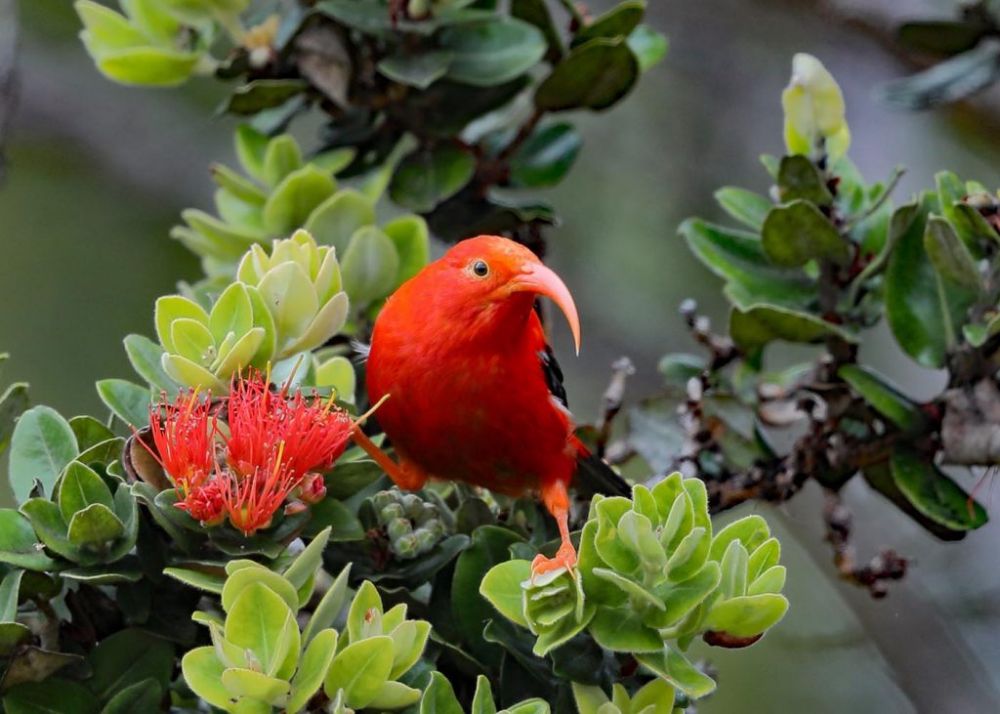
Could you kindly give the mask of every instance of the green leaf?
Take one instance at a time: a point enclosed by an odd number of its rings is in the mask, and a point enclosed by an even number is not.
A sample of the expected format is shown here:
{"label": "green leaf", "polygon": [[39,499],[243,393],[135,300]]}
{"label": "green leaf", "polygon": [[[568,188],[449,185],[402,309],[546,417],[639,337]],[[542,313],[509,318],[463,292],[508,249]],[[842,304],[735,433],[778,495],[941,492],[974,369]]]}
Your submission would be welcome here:
{"label": "green leaf", "polygon": [[28,408],[29,401],[28,396],[28,385],[24,383],[16,383],[9,386],[0,396],[0,455],[4,452],[9,444],[14,430],[17,418]]}
{"label": "green leaf", "polygon": [[189,586],[210,593],[221,595],[226,578],[216,573],[207,572],[190,568],[176,567],[169,567],[164,569],[164,574]]}
{"label": "green leaf", "polygon": [[749,595],[734,597],[715,604],[710,611],[703,626],[714,632],[723,632],[736,637],[750,637],[763,633],[779,621],[788,609],[788,601],[783,595],[770,593],[755,595]]}
{"label": "green leaf", "polygon": [[252,586],[260,585],[265,587],[282,599],[292,613],[297,612],[299,606],[297,587],[280,574],[276,573],[261,565],[251,562],[245,567],[229,572],[222,592],[221,601],[224,610],[229,612],[233,609],[241,596]]}
{"label": "green leaf", "polygon": [[171,336],[171,326],[174,321],[186,318],[196,320],[207,327],[209,322],[209,315],[202,307],[193,301],[180,295],[169,295],[158,298],[155,304],[155,312],[154,319],[157,336],[164,349],[168,352],[173,352],[177,351]]}
{"label": "green leaf", "polygon": [[455,694],[451,684],[445,676],[436,671],[431,673],[431,679],[424,692],[420,702],[419,714],[465,714]]}
{"label": "green leaf", "polygon": [[636,653],[645,652],[657,652],[663,648],[663,639],[656,630],[645,624],[643,614],[630,605],[618,608],[599,606],[589,625],[589,631],[600,646],[611,651]]}
{"label": "green leaf", "polygon": [[298,144],[292,136],[287,134],[283,134],[268,141],[263,157],[263,162],[261,168],[261,180],[269,186],[276,187],[283,179],[302,166],[302,160],[301,151]]}
{"label": "green leaf", "polygon": [[348,583],[351,567],[350,563],[343,568],[316,607],[303,633],[302,641],[307,644],[322,630],[332,625],[342,610],[347,599],[348,591]]}
{"label": "green leaf", "polygon": [[74,514],[93,504],[101,504],[111,510],[114,506],[111,491],[98,474],[88,467],[78,462],[74,461],[67,466],[60,480],[58,491],[58,501],[62,518],[69,523]]}
{"label": "green leaf", "polygon": [[714,195],[717,202],[731,217],[758,231],[762,228],[765,218],[774,205],[768,198],[747,190],[736,187],[725,187],[716,191]]}
{"label": "green leaf", "polygon": [[531,577],[530,563],[525,560],[509,560],[495,566],[488,571],[479,588],[480,594],[488,600],[502,615],[516,624],[526,628],[528,624],[523,612],[523,589],[521,584]]}
{"label": "green leaf", "polygon": [[404,620],[387,634],[393,639],[394,651],[393,663],[389,677],[394,680],[399,679],[415,665],[422,655],[429,637],[431,628],[430,623],[422,620]]}
{"label": "green leaf", "polygon": [[727,296],[742,310],[762,302],[790,307],[805,307],[815,300],[818,290],[802,271],[782,269],[773,265],[763,251],[760,239],[752,233],[716,226],[697,219],[687,219],[679,228],[680,234],[684,237],[692,251],[709,270],[738,288],[738,290],[727,290]]}
{"label": "green leaf", "polygon": [[95,58],[98,69],[106,76],[114,81],[129,85],[167,87],[182,84],[191,76],[200,57],[200,53],[175,51],[168,49],[148,46],[103,52]]}
{"label": "green leaf", "polygon": [[241,165],[248,174],[259,181],[265,181],[265,173],[264,169],[265,155],[269,147],[269,137],[249,124],[242,124],[237,127],[234,137],[235,150]]}
{"label": "green leaf", "polygon": [[[926,516],[912,504],[895,482],[888,461],[883,463],[869,466],[862,470],[863,477],[871,487],[886,498],[895,506],[930,533],[941,540],[950,542],[963,539],[966,534],[966,530],[954,530],[944,526]],[[751,574],[753,571],[754,559],[757,551],[751,558]],[[758,551],[763,550],[763,545]],[[774,558],[775,564],[778,558]]]}
{"label": "green leaf", "polygon": [[615,104],[627,94],[635,83],[639,72],[639,64],[624,38],[612,39],[598,38],[585,43],[573,49],[564,60],[554,67],[551,73],[539,86],[535,94],[535,104],[540,110],[557,111],[581,108],[596,110],[605,109]]}
{"label": "green leaf", "polygon": [[471,154],[451,144],[440,144],[431,149],[422,149],[408,155],[400,164],[392,178],[389,188],[390,196],[394,202],[408,209],[422,213],[430,212],[440,203],[457,193],[472,179],[475,169],[475,159]]}
{"label": "green leaf", "polygon": [[709,556],[712,561],[721,561],[733,541],[740,541],[748,552],[754,552],[757,547],[769,539],[770,531],[767,522],[762,516],[755,514],[744,517],[732,522],[715,534]]}
{"label": "green leaf", "polygon": [[24,574],[24,570],[12,570],[5,575],[0,583],[0,623],[13,623],[16,619],[21,581]]}
{"label": "green leaf", "polygon": [[884,377],[868,367],[851,364],[842,366],[837,373],[877,411],[905,431],[921,431],[926,425],[927,419],[916,404],[904,395]]}
{"label": "green leaf", "polygon": [[133,714],[137,712],[152,712],[158,710],[163,694],[163,690],[161,686],[155,679],[149,678],[136,683],[118,692],[105,706],[101,711],[101,714]]}
{"label": "green leaf", "polygon": [[78,455],[78,446],[76,437],[67,421],[54,410],[46,406],[36,406],[24,412],[17,421],[11,440],[9,463],[9,478],[17,503],[23,503],[28,497],[36,480],[40,482],[46,493],[51,493],[58,477],[66,465]]}
{"label": "green leaf", "polygon": [[78,445],[81,450],[88,450],[115,437],[114,433],[102,422],[90,416],[77,416],[69,420],[70,426],[76,436]]}
{"label": "green leaf", "polygon": [[78,547],[92,548],[102,552],[107,545],[125,534],[125,526],[109,507],[96,503],[82,509],[74,514],[68,524],[67,537],[72,544]]}
{"label": "green leaf", "polygon": [[918,511],[935,522],[954,530],[970,530],[978,528],[987,522],[988,518],[985,508],[961,489],[955,482],[936,467],[931,460],[903,446],[897,446],[893,452],[890,463],[893,478],[898,487]]}
{"label": "green leaf", "polygon": [[374,584],[370,581],[364,581],[358,589],[352,601],[348,611],[346,624],[349,641],[356,642],[372,634],[381,634],[381,625],[377,623],[383,613],[383,608],[381,598]]}
{"label": "green leaf", "polygon": [[628,46],[636,57],[639,63],[640,72],[645,72],[659,63],[667,55],[668,45],[667,38],[661,33],[642,23],[633,30],[627,39]]}
{"label": "green leaf", "polygon": [[52,570],[56,567],[56,563],[44,554],[41,544],[30,522],[20,513],[12,509],[0,509],[0,562],[19,568],[42,572]]}
{"label": "green leaf", "polygon": [[343,256],[353,235],[361,228],[375,224],[375,210],[373,201],[354,189],[344,189],[337,192],[318,206],[310,215],[305,225],[305,229],[316,238],[317,243],[335,246],[338,256]]}
{"label": "green leaf", "polygon": [[796,343],[812,343],[820,341],[829,336],[836,336],[849,342],[855,342],[856,338],[839,327],[812,314],[770,305],[761,305],[745,311],[734,309],[730,316],[730,333],[734,342],[744,350],[751,351],[776,340],[783,340]]}
{"label": "green leaf", "polygon": [[236,338],[240,338],[253,328],[253,306],[246,286],[240,282],[233,282],[223,291],[214,304],[210,314],[208,328],[215,344],[222,344],[231,332]]}
{"label": "green leaf", "polygon": [[392,241],[380,230],[374,226],[368,226],[358,230],[353,236],[341,262],[343,277],[344,290],[356,306],[365,305],[390,293],[395,285],[395,280],[399,270],[399,259]]}
{"label": "green leaf", "polygon": [[182,673],[187,684],[197,696],[214,706],[224,710],[228,709],[231,704],[229,693],[223,685],[221,679],[225,668],[222,662],[217,657],[214,647],[206,646],[193,649],[183,656],[181,663]]}
{"label": "green leaf", "polygon": [[889,258],[885,275],[885,302],[888,321],[894,335],[901,348],[923,366],[937,368],[944,366],[947,352],[957,341],[957,330],[965,320],[965,312],[968,306],[964,302],[965,291],[954,289],[954,285],[940,277],[928,255],[924,238],[932,195],[924,193],[919,203],[903,206],[893,214],[890,229],[890,244],[895,246]]}
{"label": "green leaf", "polygon": [[307,581],[310,576],[314,575],[322,565],[322,555],[325,548],[330,539],[331,529],[327,528],[317,534],[311,541],[283,572],[283,577],[297,589],[302,587]]}
{"label": "green leaf", "polygon": [[244,698],[264,702],[271,706],[279,705],[287,696],[290,688],[289,682],[250,669],[236,668],[229,668],[222,672],[222,684],[230,694],[237,698]]}
{"label": "green leaf", "polygon": [[575,34],[572,44],[575,47],[595,38],[605,38],[614,39],[630,35],[642,20],[645,12],[646,4],[643,0],[626,0],[617,5],[607,12],[594,19]]}
{"label": "green leaf", "polygon": [[366,639],[353,642],[336,655],[327,674],[324,686],[325,693],[332,698],[338,690],[343,689],[347,706],[357,709],[365,707],[375,698],[388,678],[391,670],[393,657],[393,646],[391,638],[384,636],[376,636]]}
{"label": "green leaf", "polygon": [[664,647],[660,653],[654,654],[640,654],[635,657],[639,663],[664,679],[670,684],[683,692],[689,697],[695,699],[706,696],[715,690],[716,682],[695,667],[680,653],[668,647]]}
{"label": "green leaf", "polygon": [[294,713],[303,709],[308,702],[322,685],[336,653],[338,636],[336,631],[332,629],[324,629],[317,633],[309,643],[305,650],[294,678],[291,683],[291,691],[287,706],[287,710]]}
{"label": "green leaf", "polygon": [[399,53],[387,57],[378,62],[377,67],[379,72],[393,81],[420,89],[425,89],[437,80],[446,75],[454,57],[452,52],[439,50],[420,52],[415,54]]}
{"label": "green leaf", "polygon": [[28,682],[12,687],[3,697],[4,711],[8,714],[97,714],[100,710],[100,703],[84,686],[74,681],[57,678],[52,678],[39,682]]}
{"label": "green leaf", "polygon": [[511,179],[514,185],[529,187],[551,186],[559,183],[571,168],[582,145],[582,139],[573,126],[567,123],[556,123],[537,129],[514,154],[510,159]]}
{"label": "green leaf", "polygon": [[492,692],[489,679],[483,675],[478,675],[476,681],[476,687],[470,711],[470,714],[497,714],[497,711]]}
{"label": "green leaf", "polygon": [[[274,667],[284,661],[288,651],[283,640],[291,635],[288,625],[292,623],[295,637],[299,634],[294,624],[293,612],[285,600],[263,583],[251,582],[242,591],[235,600],[228,612],[225,625],[225,639],[234,645],[250,650],[265,671],[275,671]],[[297,603],[297,596],[293,590],[292,595]]]}
{"label": "green leaf", "polygon": [[162,347],[146,337],[134,333],[124,338],[125,351],[135,372],[152,386],[169,394],[177,390],[178,385],[163,371],[161,363],[164,351]]}
{"label": "green leaf", "polygon": [[811,260],[828,260],[842,265],[849,261],[850,255],[848,244],[824,215],[813,204],[803,200],[795,200],[788,204],[773,208],[767,215],[762,228],[761,241],[764,251],[774,264],[784,267],[801,267]]}
{"label": "green leaf", "polygon": [[545,37],[536,27],[515,18],[495,17],[489,20],[459,24],[444,28],[438,36],[438,45],[452,55],[446,74],[450,80],[476,86],[496,86],[512,80],[526,72],[542,59],[547,49]]}
{"label": "green leaf", "polygon": [[383,233],[392,241],[399,259],[399,270],[394,284],[399,285],[417,274],[429,262],[429,230],[426,222],[422,217],[414,215],[404,215],[382,226]]}
{"label": "green leaf", "polygon": [[145,388],[128,381],[120,379],[106,379],[98,381],[95,385],[99,396],[106,406],[124,423],[138,429],[148,425],[149,411],[151,400],[150,392]]}
{"label": "green leaf", "polygon": [[221,111],[231,114],[240,115],[252,115],[267,109],[280,106],[293,97],[305,91],[310,86],[304,80],[296,79],[256,79],[236,88],[222,107]]}
{"label": "green leaf", "polygon": [[87,659],[94,675],[86,681],[89,688],[101,701],[106,701],[116,694],[135,684],[151,678],[165,689],[170,681],[174,665],[174,647],[168,642],[138,629],[125,629],[104,638],[90,654]]}
{"label": "green leaf", "polygon": [[399,682],[387,681],[383,685],[379,692],[368,706],[372,709],[379,710],[388,709],[388,710],[405,708],[420,701],[422,693],[419,689],[415,689]]}
{"label": "green leaf", "polygon": [[305,225],[313,211],[336,191],[336,184],[329,174],[311,165],[307,165],[287,174],[274,190],[265,204],[263,214],[264,226],[270,234],[284,236]]}

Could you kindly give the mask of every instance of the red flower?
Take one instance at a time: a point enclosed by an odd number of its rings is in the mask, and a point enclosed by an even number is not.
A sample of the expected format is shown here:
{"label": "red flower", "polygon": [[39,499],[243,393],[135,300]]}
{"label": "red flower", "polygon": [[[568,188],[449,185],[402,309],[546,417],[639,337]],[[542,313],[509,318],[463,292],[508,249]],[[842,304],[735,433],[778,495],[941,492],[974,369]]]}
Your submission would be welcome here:
{"label": "red flower", "polygon": [[[210,398],[201,398],[197,390],[189,390],[178,395],[173,403],[167,401],[166,394],[162,394],[160,402],[151,406],[149,422],[155,451],[146,447],[163,468],[174,485],[183,494],[204,484],[215,469],[215,436],[217,429],[216,416],[210,413],[212,406]],[[147,445],[140,438],[140,444]]]}
{"label": "red flower", "polygon": [[[226,517],[233,526],[247,535],[269,525],[274,515],[294,492],[298,506],[316,503],[326,495],[322,475],[315,472],[329,467],[343,452],[351,435],[352,421],[346,413],[333,407],[333,400],[307,399],[298,391],[289,397],[287,385],[275,393],[259,371],[247,378],[235,377],[227,400],[225,425],[218,424],[209,400],[199,400],[196,392],[186,392],[171,405],[165,399],[151,410],[150,425],[159,460],[183,498],[176,505],[206,525],[216,525]],[[222,439],[218,450],[216,434]]]}
{"label": "red flower", "polygon": [[233,473],[222,479],[222,494],[225,511],[230,523],[236,528],[248,536],[257,530],[269,526],[274,515],[282,505],[292,490],[296,488],[300,479],[296,478],[282,462],[282,450],[280,446],[268,469],[257,471],[251,475],[241,477]]}
{"label": "red flower", "polygon": [[187,512],[191,516],[205,525],[209,526],[221,523],[225,516],[225,496],[223,484],[227,476],[213,478],[203,486],[193,488],[188,492],[183,500],[177,503],[176,507]]}
{"label": "red flower", "polygon": [[233,381],[228,409],[229,436],[226,440],[227,459],[230,466],[239,473],[245,475],[252,474],[267,467],[276,449],[283,444],[283,462],[294,477],[299,479],[312,470],[328,468],[344,450],[351,433],[351,419],[342,410],[332,409],[332,400],[323,403],[317,399],[309,401],[298,391],[290,398],[285,387],[273,394],[260,374],[255,373],[248,379],[238,378]]}

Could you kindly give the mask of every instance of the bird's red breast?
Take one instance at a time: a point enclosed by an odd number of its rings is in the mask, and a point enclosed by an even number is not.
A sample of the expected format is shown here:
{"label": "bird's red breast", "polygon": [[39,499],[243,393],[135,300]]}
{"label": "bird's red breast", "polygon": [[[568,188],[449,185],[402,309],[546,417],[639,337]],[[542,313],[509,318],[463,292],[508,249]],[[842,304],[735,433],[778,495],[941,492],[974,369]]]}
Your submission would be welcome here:
{"label": "bird's red breast", "polygon": [[512,495],[539,488],[543,482],[570,482],[575,468],[577,449],[569,414],[550,392],[541,363],[546,349],[545,333],[532,305],[537,294],[557,294],[577,334],[575,309],[563,284],[523,246],[499,237],[481,237],[461,242],[405,284],[388,300],[375,323],[367,370],[367,389],[372,402],[390,395],[376,415],[404,465],[415,466],[427,476],[463,481]]}

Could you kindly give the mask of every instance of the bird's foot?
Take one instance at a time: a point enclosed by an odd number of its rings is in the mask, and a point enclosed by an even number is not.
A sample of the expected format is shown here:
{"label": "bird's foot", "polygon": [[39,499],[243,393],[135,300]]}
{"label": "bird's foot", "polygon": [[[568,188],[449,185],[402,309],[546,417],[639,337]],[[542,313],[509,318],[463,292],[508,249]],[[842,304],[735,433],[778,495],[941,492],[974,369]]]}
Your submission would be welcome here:
{"label": "bird's foot", "polygon": [[577,561],[577,553],[571,542],[565,540],[552,558],[548,558],[540,554],[532,561],[531,570],[533,580],[537,576],[552,572],[561,568],[571,571],[575,568]]}

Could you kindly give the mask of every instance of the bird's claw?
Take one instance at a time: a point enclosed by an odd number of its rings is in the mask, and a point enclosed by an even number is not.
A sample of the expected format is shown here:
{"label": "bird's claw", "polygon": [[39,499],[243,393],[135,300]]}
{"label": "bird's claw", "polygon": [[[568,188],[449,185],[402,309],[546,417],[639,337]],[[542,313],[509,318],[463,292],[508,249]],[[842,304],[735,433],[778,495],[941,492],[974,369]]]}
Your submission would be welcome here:
{"label": "bird's claw", "polygon": [[545,556],[540,554],[536,556],[531,565],[531,569],[532,579],[540,575],[552,572],[561,568],[571,571],[575,568],[577,561],[577,554],[571,542],[563,542],[556,554],[551,559]]}

